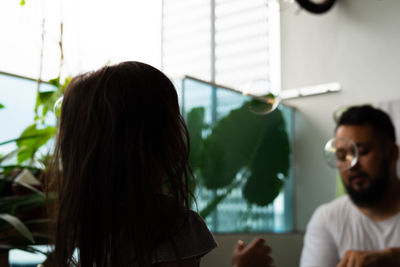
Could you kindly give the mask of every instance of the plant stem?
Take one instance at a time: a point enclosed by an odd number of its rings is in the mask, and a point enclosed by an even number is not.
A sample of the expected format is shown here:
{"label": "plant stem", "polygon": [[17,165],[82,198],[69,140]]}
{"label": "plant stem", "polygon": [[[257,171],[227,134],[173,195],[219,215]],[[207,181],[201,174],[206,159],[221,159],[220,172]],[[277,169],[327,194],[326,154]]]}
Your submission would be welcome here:
{"label": "plant stem", "polygon": [[63,44],[63,21],[61,21],[60,24],[60,38],[59,42],[60,54],[60,62],[59,77],[61,77],[63,67],[64,63],[64,59]]}
{"label": "plant stem", "polygon": [[[45,22],[44,7],[42,6],[43,15],[42,19],[41,30],[41,40],[40,59],[39,72],[37,82],[37,98],[35,108],[35,118],[38,118],[38,106],[39,101],[38,100],[40,89],[42,72],[43,70],[43,63],[44,51],[45,31]],[[44,2],[43,0],[43,4],[44,6]]]}

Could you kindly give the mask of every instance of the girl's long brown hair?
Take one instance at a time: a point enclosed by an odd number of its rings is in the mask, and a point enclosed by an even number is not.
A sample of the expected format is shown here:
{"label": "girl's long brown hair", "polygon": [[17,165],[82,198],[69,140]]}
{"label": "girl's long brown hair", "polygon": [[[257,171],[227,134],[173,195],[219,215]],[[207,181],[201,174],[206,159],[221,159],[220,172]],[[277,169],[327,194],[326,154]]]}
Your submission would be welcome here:
{"label": "girl's long brown hair", "polygon": [[[59,134],[56,146],[53,165],[49,173],[59,195],[56,216],[57,222],[55,248],[55,266],[69,266],[73,252],[77,248],[79,252],[79,265],[84,267],[129,266],[134,262],[140,266],[150,266],[152,253],[162,241],[170,240],[183,222],[189,208],[188,195],[188,181],[190,174],[188,163],[189,145],[188,132],[179,111],[176,91],[171,81],[158,70],[146,64],[137,62],[125,62],[117,65],[105,67],[95,72],[84,74],[74,78],[66,90],[62,106]],[[164,185],[167,189],[168,199],[163,196]]]}

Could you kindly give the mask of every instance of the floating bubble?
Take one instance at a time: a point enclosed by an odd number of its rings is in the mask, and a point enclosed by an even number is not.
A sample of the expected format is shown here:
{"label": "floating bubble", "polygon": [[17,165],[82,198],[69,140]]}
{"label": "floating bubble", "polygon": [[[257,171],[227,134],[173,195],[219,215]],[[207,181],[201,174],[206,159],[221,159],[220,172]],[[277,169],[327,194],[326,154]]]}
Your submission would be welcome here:
{"label": "floating bubble", "polygon": [[246,89],[243,91],[243,95],[249,96],[252,98],[246,103],[250,111],[256,114],[262,115],[267,114],[275,110],[278,106],[281,100],[280,93],[280,88],[272,85],[269,80],[262,79],[258,79],[250,82]]}
{"label": "floating bubble", "polygon": [[53,110],[56,116],[59,117],[60,117],[62,105],[63,100],[63,96],[61,96],[61,97],[57,99],[54,105]]}
{"label": "floating bubble", "polygon": [[356,145],[351,139],[343,137],[338,138],[333,138],[329,140],[326,144],[324,148],[324,156],[327,162],[331,167],[336,168],[342,171],[352,168],[357,163],[358,157],[358,150]]}

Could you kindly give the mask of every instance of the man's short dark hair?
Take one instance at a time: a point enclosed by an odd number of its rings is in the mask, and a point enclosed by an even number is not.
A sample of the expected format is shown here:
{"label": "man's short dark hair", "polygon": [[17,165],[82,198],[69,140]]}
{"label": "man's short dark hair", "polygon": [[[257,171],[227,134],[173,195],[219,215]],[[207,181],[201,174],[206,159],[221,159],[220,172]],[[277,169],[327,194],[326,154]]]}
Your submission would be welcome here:
{"label": "man's short dark hair", "polygon": [[395,129],[393,124],[388,114],[381,110],[373,107],[369,105],[363,105],[361,106],[354,106],[347,109],[340,117],[337,123],[336,130],[339,126],[346,125],[351,125],[362,126],[367,125],[371,126],[373,130],[377,133],[381,134],[384,139],[388,139],[395,143],[396,141]]}

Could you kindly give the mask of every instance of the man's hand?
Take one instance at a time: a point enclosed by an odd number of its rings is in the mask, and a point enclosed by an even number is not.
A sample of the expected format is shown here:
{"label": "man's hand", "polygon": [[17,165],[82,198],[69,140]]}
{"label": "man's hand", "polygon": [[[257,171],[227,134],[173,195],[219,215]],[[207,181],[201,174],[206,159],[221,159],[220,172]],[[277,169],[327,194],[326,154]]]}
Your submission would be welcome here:
{"label": "man's hand", "polygon": [[393,249],[383,249],[385,250],[373,251],[363,251],[351,250],[347,251],[342,259],[336,267],[379,267],[386,266],[384,267],[398,266],[399,255],[397,255],[397,251],[393,251]]}
{"label": "man's hand", "polygon": [[260,238],[256,238],[247,246],[243,241],[239,240],[233,252],[232,257],[232,267],[273,267],[273,259],[269,256],[271,249],[267,244],[266,246],[264,239]]}

